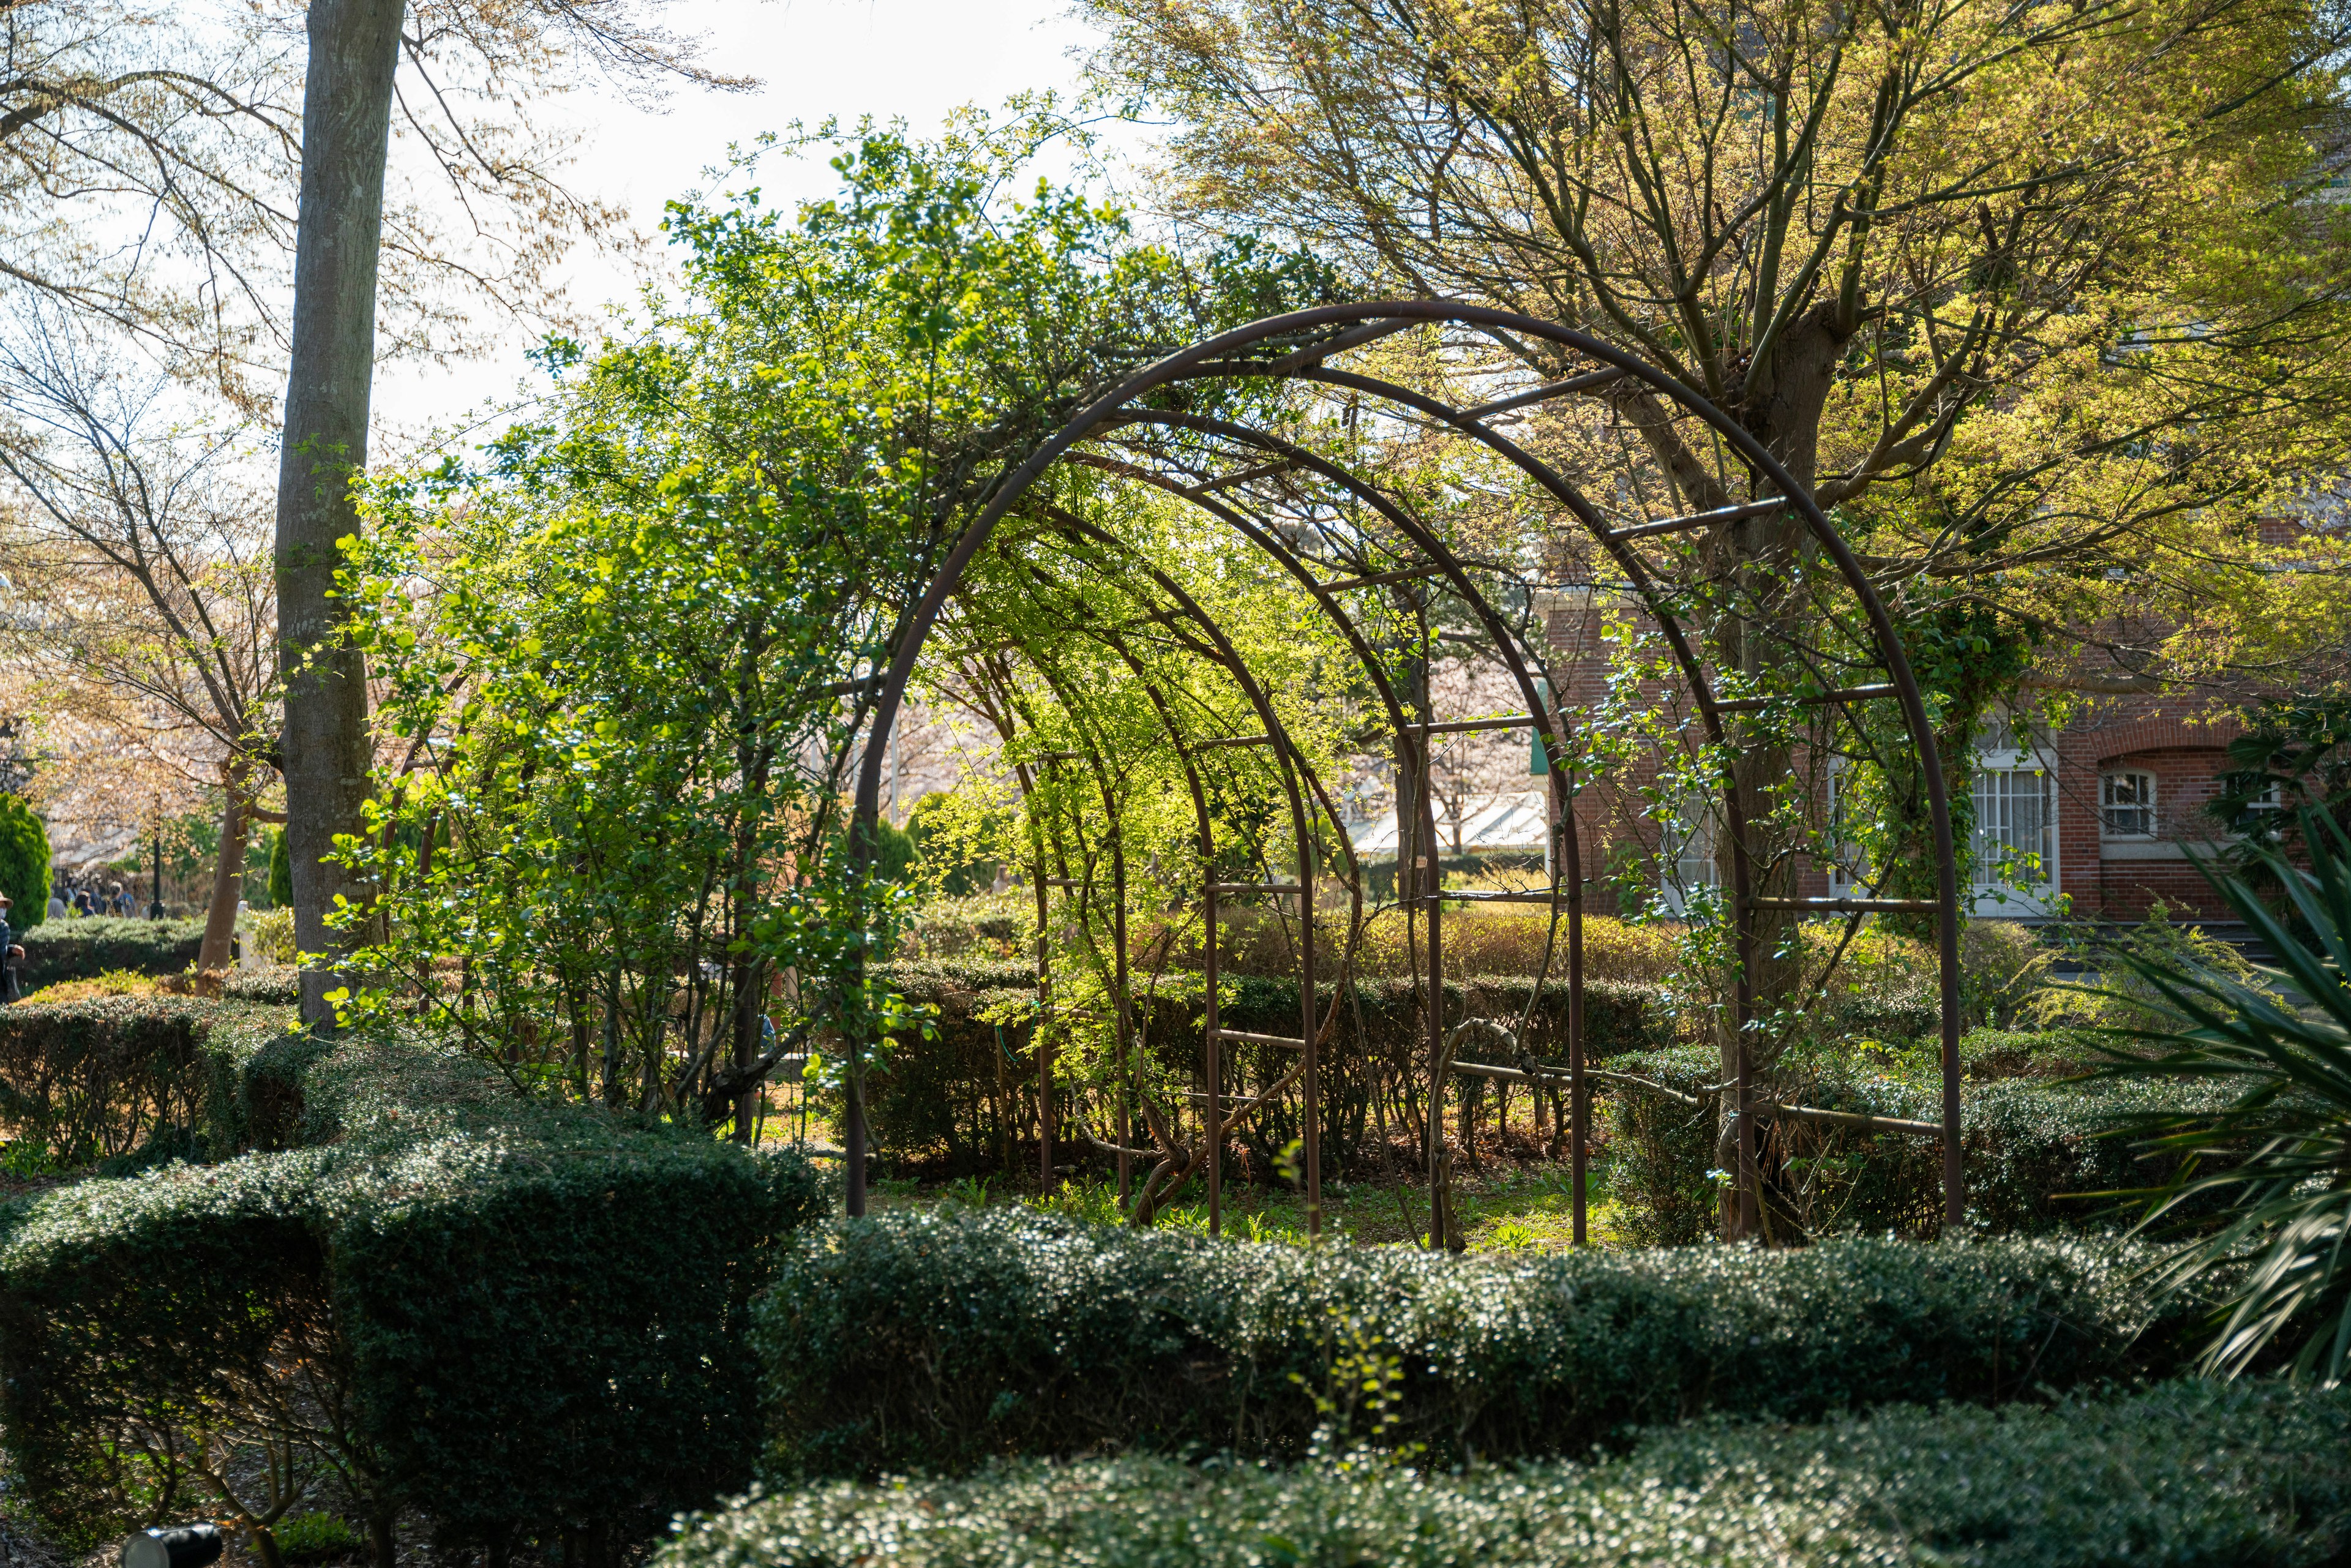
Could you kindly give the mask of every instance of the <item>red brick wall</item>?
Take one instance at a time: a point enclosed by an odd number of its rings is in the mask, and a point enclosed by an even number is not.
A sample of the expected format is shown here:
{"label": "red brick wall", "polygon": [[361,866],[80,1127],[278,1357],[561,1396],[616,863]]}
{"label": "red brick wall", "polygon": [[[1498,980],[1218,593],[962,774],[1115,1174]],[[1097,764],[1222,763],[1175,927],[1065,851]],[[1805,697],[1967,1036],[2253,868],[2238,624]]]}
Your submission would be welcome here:
{"label": "red brick wall", "polygon": [[2228,919],[2229,914],[2189,861],[2127,859],[2129,841],[2106,841],[2100,831],[2101,779],[2107,771],[2152,771],[2157,780],[2157,843],[2209,842],[2218,834],[2201,810],[2211,798],[2216,775],[2227,768],[2226,745],[2242,732],[2234,719],[2188,698],[2151,696],[2111,699],[2094,704],[2057,737],[2062,883],[2078,916],[2115,920],[2142,919],[2158,899],[2181,917]]}

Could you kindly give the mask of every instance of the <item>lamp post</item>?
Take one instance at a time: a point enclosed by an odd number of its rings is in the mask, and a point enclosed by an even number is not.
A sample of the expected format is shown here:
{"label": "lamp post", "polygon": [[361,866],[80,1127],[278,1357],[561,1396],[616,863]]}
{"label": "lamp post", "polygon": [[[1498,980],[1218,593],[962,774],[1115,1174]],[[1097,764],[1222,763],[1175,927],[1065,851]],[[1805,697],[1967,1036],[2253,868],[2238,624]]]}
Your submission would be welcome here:
{"label": "lamp post", "polygon": [[160,793],[157,798],[153,823],[153,847],[152,895],[148,915],[151,920],[161,921],[164,915],[164,907],[162,897],[162,828]]}

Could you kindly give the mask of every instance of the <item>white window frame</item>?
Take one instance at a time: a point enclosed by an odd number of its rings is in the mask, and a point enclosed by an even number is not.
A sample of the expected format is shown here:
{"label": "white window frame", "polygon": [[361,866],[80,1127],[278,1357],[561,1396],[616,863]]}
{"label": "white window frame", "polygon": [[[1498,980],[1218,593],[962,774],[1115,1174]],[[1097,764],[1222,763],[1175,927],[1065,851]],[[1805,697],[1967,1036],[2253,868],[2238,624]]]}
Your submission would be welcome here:
{"label": "white window frame", "polygon": [[[2132,768],[2107,770],[2101,773],[2098,817],[2101,839],[2110,841],[2151,841],[2158,836],[2158,779],[2151,769]],[[2139,817],[2145,825],[2134,828],[2117,827],[2116,816],[2126,813]],[[2116,802],[2116,785],[2126,782],[2136,800],[2122,803]]]}
{"label": "white window frame", "polygon": [[[1973,783],[1976,827],[1970,889],[1971,915],[1988,918],[2034,918],[2054,914],[2062,888],[2055,758],[2035,747],[1988,748],[1980,754]],[[2040,782],[2042,878],[2028,883],[2011,883],[2001,876],[2001,861],[1986,852],[1986,831],[1989,821],[1984,785],[1990,775],[2037,775]]]}
{"label": "white window frame", "polygon": [[1657,861],[1660,901],[1677,917],[1687,916],[1692,894],[1698,888],[1719,888],[1723,885],[1711,792],[1702,789],[1690,791],[1670,813],[1661,813]]}
{"label": "white window frame", "polygon": [[1865,862],[1856,847],[1843,841],[1841,831],[1843,777],[1847,759],[1839,755],[1832,758],[1827,776],[1827,821],[1823,829],[1825,859],[1823,864],[1833,897],[1872,897],[1876,891],[1872,869]]}

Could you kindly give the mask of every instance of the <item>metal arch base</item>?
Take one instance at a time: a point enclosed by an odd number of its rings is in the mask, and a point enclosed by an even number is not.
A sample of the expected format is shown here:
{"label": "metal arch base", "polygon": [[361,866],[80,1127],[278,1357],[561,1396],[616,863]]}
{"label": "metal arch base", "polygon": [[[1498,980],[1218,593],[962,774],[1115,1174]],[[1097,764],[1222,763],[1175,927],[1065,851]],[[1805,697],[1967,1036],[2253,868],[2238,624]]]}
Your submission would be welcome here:
{"label": "metal arch base", "polygon": [[[872,862],[885,743],[925,643],[969,563],[1040,476],[1088,439],[1139,416],[1136,401],[1172,382],[1211,376],[1298,379],[1351,387],[1438,419],[1508,459],[1562,503],[1624,571],[1667,637],[1713,742],[1723,743],[1722,713],[1702,666],[1637,557],[1565,478],[1484,423],[1490,416],[1629,377],[1708,425],[1802,523],[1862,607],[1926,781],[1937,868],[1946,1226],[1960,1224],[1965,1204],[1959,1099],[1958,894],[1949,802],[1929,715],[1890,615],[1851,549],[1813,497],[1751,434],[1703,395],[1657,367],[1587,334],[1509,311],[1433,299],[1328,306],[1269,318],[1205,340],[1144,369],[1081,411],[1009,473],[980,516],[959,537],[904,623],[873,711],[852,812],[852,853],[861,866]],[[1548,343],[1595,362],[1600,370],[1464,411],[1390,383],[1322,368],[1322,360],[1350,346],[1417,324],[1448,324],[1498,330]],[[1759,1201],[1752,1089],[1743,1027],[1752,1016],[1752,870],[1736,796],[1724,781],[1737,905],[1739,1062],[1740,1232],[1751,1231]],[[1463,570],[1424,529],[1408,529],[1488,624],[1554,758],[1571,755],[1518,653]],[[863,1214],[865,1151],[861,1041],[847,1048],[849,1213]],[[1329,328],[1335,335],[1268,361],[1229,358],[1254,346]],[[1571,851],[1578,835],[1557,768],[1552,779]],[[1581,1015],[1581,945],[1571,937],[1571,1008]],[[1332,475],[1367,498],[1379,491],[1353,476]],[[1431,980],[1440,978],[1432,900]],[[1571,1025],[1571,1049],[1581,1056],[1580,1015]],[[1259,437],[1270,451],[1289,457],[1270,437]],[[1401,522],[1403,508],[1383,509]]]}

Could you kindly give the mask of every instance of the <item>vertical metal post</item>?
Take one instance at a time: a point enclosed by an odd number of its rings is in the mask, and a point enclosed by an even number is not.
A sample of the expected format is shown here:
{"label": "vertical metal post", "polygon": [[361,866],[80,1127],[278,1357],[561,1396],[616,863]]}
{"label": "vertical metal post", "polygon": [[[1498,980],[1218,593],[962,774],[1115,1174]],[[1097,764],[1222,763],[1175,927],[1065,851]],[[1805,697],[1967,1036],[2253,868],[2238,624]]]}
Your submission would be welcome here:
{"label": "vertical metal post", "polygon": [[1419,821],[1416,824],[1412,883],[1426,910],[1428,999],[1426,1013],[1429,1081],[1426,1123],[1430,1223],[1427,1248],[1433,1251],[1446,1249],[1444,1187],[1441,1176],[1444,1135],[1442,1104],[1447,1075],[1441,1069],[1444,1031],[1441,895],[1442,871],[1437,845],[1433,801],[1434,735],[1424,729],[1421,737],[1418,812]]}
{"label": "vertical metal post", "polygon": [[1221,1079],[1218,1005],[1218,913],[1214,862],[1207,862],[1204,904],[1206,928],[1204,967],[1206,986],[1205,1016],[1205,1063],[1207,1165],[1209,1233],[1213,1238],[1220,1234]]}
{"label": "vertical metal post", "polygon": [[[1572,1203],[1572,1246],[1582,1247],[1587,1244],[1587,1205],[1589,1103],[1585,1057],[1582,893],[1577,857],[1570,857],[1569,910],[1568,951],[1570,983],[1568,1033]],[[1572,795],[1562,814],[1562,831],[1574,833]]]}
{"label": "vertical metal post", "polygon": [[1049,909],[1049,891],[1046,884],[1046,864],[1040,852],[1036,867],[1035,883],[1038,925],[1038,948],[1039,1003],[1031,1038],[1037,1055],[1040,1191],[1050,1191],[1053,1185],[1053,1082],[1051,1054]]}
{"label": "vertical metal post", "polygon": [[1298,849],[1300,892],[1304,1108],[1302,1133],[1306,1173],[1308,1228],[1310,1239],[1319,1239],[1322,1229],[1319,1129],[1320,1091],[1313,893],[1315,858],[1311,830],[1301,835]]}
{"label": "vertical metal post", "polygon": [[1114,904],[1113,917],[1113,927],[1115,1004],[1115,1074],[1117,1158],[1120,1205],[1123,1211],[1129,1207],[1131,1197],[1131,1103],[1129,1069],[1132,1017],[1125,914],[1126,883],[1122,835],[1114,823],[1111,841]]}

